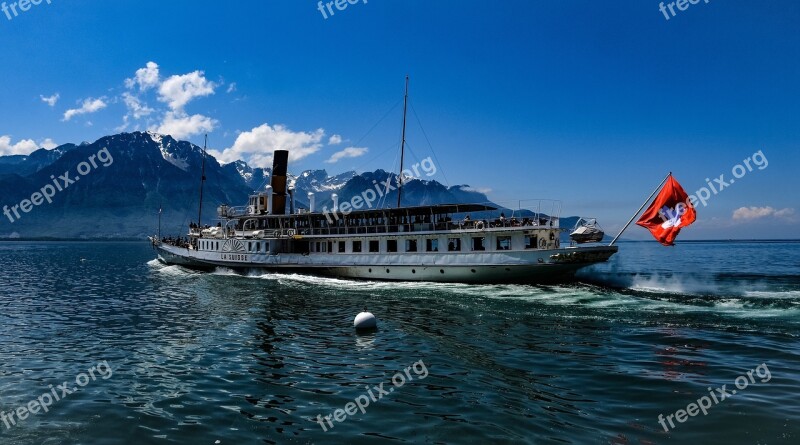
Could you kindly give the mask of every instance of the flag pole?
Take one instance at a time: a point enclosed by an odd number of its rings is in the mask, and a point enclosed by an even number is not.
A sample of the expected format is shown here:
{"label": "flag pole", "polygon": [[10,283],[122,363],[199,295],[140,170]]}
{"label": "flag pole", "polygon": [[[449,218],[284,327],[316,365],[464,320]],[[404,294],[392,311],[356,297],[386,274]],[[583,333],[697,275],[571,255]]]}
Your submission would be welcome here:
{"label": "flag pole", "polygon": [[639,214],[645,206],[653,197],[657,193],[667,180],[672,174],[670,171],[668,174],[661,182],[651,194],[644,202],[637,211],[630,219],[627,223],[614,239],[613,239],[609,245],[610,246],[614,245],[614,244],[622,234]]}

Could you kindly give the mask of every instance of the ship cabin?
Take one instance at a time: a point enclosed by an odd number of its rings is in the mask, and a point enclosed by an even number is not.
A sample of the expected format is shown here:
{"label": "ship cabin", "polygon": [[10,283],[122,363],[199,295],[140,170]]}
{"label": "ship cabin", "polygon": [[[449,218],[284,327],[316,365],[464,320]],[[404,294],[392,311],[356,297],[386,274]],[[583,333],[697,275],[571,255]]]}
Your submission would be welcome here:
{"label": "ship cabin", "polygon": [[[295,191],[288,184],[286,174],[288,151],[275,150],[270,186],[249,197],[247,206],[239,207],[220,206],[217,210],[221,222],[215,227],[200,228],[194,225],[189,234],[191,247],[200,251],[231,251],[255,254],[275,255],[284,253],[309,255],[326,254],[368,254],[441,253],[491,253],[537,249],[559,249],[559,217],[530,211],[512,211],[482,204],[445,204],[361,210],[356,206],[356,197],[350,202],[340,205],[336,194],[332,194],[333,208],[315,212],[315,196],[309,192],[309,209],[295,209]],[[506,217],[505,211],[512,213]]]}
{"label": "ship cabin", "polygon": [[271,254],[288,253],[317,254],[384,254],[442,252],[498,252],[502,251],[559,248],[559,223],[557,217],[527,212],[527,216],[515,216],[516,212],[508,217],[496,207],[480,204],[447,204],[381,209],[355,210],[350,212],[334,211],[312,212],[301,210],[295,213],[274,215],[261,210],[270,208],[267,204],[268,197],[255,196],[239,216],[234,209],[222,206],[218,211],[224,222],[219,227],[206,229],[198,234],[198,250],[216,250],[221,244],[215,240],[231,238],[242,240],[246,252]]}

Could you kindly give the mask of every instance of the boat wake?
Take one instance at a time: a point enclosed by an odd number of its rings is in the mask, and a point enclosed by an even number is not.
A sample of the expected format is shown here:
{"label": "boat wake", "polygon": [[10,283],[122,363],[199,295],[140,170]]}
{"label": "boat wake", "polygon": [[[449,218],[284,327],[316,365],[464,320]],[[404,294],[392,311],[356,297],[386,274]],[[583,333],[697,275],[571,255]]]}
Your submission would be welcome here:
{"label": "boat wake", "polygon": [[796,277],[711,276],[662,273],[605,273],[582,277],[580,282],[556,285],[488,284],[484,285],[449,283],[353,280],[294,273],[279,273],[252,271],[245,273],[221,267],[210,273],[198,272],[179,266],[167,266],[153,259],[146,264],[162,274],[174,277],[204,277],[211,276],[228,279],[267,280],[281,286],[321,289],[352,295],[368,294],[376,298],[439,299],[449,302],[476,304],[502,300],[501,312],[509,309],[534,310],[538,307],[558,311],[564,310],[563,317],[631,318],[632,314],[643,313],[665,316],[681,314],[724,316],[745,319],[779,318],[800,320],[800,292]]}

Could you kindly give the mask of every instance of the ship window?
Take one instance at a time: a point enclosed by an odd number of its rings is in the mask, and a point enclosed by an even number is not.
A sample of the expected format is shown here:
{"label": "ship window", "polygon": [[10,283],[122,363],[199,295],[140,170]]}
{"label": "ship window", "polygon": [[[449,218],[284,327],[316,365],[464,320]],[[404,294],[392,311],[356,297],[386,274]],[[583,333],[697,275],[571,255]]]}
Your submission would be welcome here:
{"label": "ship window", "polygon": [[369,252],[373,253],[375,252],[379,252],[380,250],[380,244],[378,240],[370,240],[369,243]]}
{"label": "ship window", "polygon": [[485,237],[473,237],[472,240],[472,250],[475,251],[481,251],[485,250]]}
{"label": "ship window", "polygon": [[248,242],[248,251],[251,251],[252,253],[252,242]]}
{"label": "ship window", "polygon": [[417,240],[415,239],[407,239],[405,245],[406,243],[406,252],[417,252]]}
{"label": "ship window", "polygon": [[510,250],[511,246],[511,237],[498,237],[497,240],[497,250]]}
{"label": "ship window", "polygon": [[333,253],[334,251],[333,246],[333,242],[329,241],[327,243],[327,252],[329,253]]}
{"label": "ship window", "polygon": [[353,241],[352,244],[352,252],[356,253],[360,253],[362,250],[362,242],[360,241]]}
{"label": "ship window", "polygon": [[435,238],[431,238],[433,239],[426,239],[426,251],[431,252],[438,252],[438,242],[439,240]]}
{"label": "ship window", "polygon": [[448,251],[460,251],[461,249],[461,239],[459,238],[449,238],[448,241]]}
{"label": "ship window", "polygon": [[344,253],[346,250],[346,245],[344,241],[339,241],[338,244],[338,249],[339,253]]}
{"label": "ship window", "polygon": [[528,235],[526,236],[525,237],[525,248],[528,249],[533,249],[537,248],[538,241],[538,237],[535,235]]}
{"label": "ship window", "polygon": [[391,240],[387,240],[387,252],[397,252],[398,248],[398,245],[397,240],[395,240],[389,239]]}

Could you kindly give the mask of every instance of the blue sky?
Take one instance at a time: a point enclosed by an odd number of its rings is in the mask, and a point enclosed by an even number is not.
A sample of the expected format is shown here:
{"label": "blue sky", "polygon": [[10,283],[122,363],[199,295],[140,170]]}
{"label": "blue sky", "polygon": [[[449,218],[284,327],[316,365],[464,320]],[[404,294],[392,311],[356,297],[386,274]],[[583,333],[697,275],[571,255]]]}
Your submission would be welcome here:
{"label": "blue sky", "polygon": [[[396,168],[402,113],[403,78],[412,76],[408,136],[411,162],[431,155],[426,136],[436,153],[439,182],[485,190],[494,201],[508,203],[530,198],[562,199],[564,215],[596,216],[609,232],[619,229],[669,170],[690,194],[721,174],[729,181],[732,168],[761,149],[769,166],[753,170],[707,201],[696,224],[684,232],[683,239],[796,237],[800,226],[800,153],[800,3],[793,1],[702,0],[666,20],[657,1],[453,1],[381,0],[359,1],[325,19],[314,1],[109,1],[47,0],[15,15],[0,14],[3,80],[0,84],[0,154],[26,153],[38,146],[93,140],[117,132],[150,129],[174,134],[199,144],[207,130],[211,145],[223,160],[242,158],[256,165],[268,164],[271,149],[292,149],[292,171],[324,167],[331,173]],[[627,234],[635,239],[649,236],[642,228],[632,228]]]}

